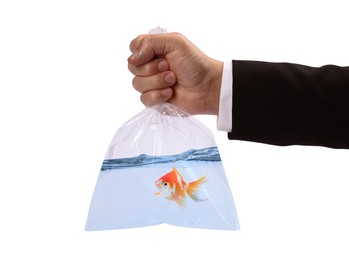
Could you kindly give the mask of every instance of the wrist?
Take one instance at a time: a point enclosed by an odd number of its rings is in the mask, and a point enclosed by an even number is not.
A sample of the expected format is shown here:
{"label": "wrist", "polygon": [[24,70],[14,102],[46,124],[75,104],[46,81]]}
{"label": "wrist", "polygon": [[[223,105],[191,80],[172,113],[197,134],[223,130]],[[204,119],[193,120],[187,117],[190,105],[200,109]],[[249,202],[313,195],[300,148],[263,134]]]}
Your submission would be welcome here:
{"label": "wrist", "polygon": [[212,60],[212,64],[210,72],[211,72],[209,85],[209,89],[206,101],[206,106],[207,114],[217,115],[218,117],[219,111],[220,96],[222,79],[223,69],[223,62],[215,60]]}

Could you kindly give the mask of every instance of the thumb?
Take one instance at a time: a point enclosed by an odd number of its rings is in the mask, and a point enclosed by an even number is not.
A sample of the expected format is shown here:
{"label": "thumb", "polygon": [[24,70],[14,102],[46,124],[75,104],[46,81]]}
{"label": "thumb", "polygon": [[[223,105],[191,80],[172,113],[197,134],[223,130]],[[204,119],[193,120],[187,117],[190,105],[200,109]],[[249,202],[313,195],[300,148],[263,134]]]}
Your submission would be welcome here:
{"label": "thumb", "polygon": [[141,35],[134,39],[130,44],[130,49],[132,53],[128,60],[128,62],[136,66],[142,65],[150,61],[155,57],[162,57],[169,53],[168,47],[172,41],[170,40],[171,36],[170,34],[149,34],[147,35]]}

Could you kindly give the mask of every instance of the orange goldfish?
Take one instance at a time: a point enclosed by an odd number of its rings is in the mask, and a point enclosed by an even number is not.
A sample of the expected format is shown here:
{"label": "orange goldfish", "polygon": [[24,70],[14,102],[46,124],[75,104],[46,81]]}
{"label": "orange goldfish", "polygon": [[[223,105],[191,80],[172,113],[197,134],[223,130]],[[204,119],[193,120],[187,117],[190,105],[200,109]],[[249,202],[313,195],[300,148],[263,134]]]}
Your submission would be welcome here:
{"label": "orange goldfish", "polygon": [[182,176],[174,166],[172,171],[166,174],[160,178],[155,182],[155,187],[159,190],[154,195],[161,195],[170,201],[173,200],[179,205],[183,207],[185,206],[186,195],[189,195],[195,202],[199,202],[207,199],[199,198],[198,193],[200,187],[203,182],[207,181],[206,175],[192,182],[188,183],[185,182]]}

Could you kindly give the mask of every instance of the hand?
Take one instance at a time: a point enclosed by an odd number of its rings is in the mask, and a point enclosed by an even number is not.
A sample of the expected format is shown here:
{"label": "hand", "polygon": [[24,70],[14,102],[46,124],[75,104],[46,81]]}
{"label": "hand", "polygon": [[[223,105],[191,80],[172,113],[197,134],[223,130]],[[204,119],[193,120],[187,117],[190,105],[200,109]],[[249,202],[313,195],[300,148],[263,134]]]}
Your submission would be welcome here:
{"label": "hand", "polygon": [[133,54],[128,59],[128,65],[129,69],[135,76],[133,80],[133,85],[135,89],[141,93],[141,101],[147,106],[153,105],[167,101],[175,105],[183,108],[193,114],[211,114],[218,115],[219,109],[219,100],[223,63],[208,57],[180,33],[167,33],[165,34],[157,34],[143,35],[139,36],[130,43],[130,49]]}

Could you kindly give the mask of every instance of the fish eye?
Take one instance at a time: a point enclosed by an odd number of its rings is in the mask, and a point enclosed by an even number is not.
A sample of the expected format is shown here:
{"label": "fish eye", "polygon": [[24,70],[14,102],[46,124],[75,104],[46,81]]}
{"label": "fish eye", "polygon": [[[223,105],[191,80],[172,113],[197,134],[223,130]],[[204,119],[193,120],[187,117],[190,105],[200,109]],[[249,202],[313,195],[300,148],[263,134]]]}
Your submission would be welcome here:
{"label": "fish eye", "polygon": [[164,187],[167,187],[168,185],[167,181],[166,183],[165,181],[163,184]]}

